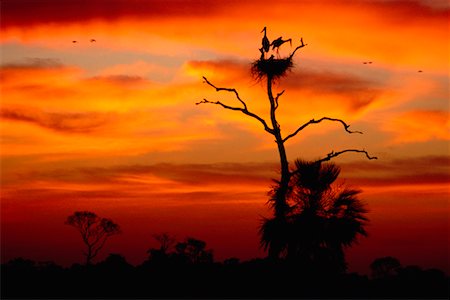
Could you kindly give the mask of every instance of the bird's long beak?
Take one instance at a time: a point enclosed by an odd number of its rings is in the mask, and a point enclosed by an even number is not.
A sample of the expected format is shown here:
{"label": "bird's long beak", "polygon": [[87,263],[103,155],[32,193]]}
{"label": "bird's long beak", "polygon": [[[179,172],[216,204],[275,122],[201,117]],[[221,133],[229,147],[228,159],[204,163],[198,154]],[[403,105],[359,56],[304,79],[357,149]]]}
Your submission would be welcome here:
{"label": "bird's long beak", "polygon": [[261,32],[261,33],[265,31],[266,29],[266,27],[264,27],[262,31]]}

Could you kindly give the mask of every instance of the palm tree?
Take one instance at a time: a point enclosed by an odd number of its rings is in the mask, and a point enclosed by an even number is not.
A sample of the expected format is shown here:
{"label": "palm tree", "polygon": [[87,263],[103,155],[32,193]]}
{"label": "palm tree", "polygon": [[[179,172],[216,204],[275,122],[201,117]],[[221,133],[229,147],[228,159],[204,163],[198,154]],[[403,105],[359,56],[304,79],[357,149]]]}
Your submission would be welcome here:
{"label": "palm tree", "polygon": [[[308,162],[297,160],[294,175],[291,180],[288,195],[289,210],[286,220],[282,225],[277,218],[264,219],[260,230],[262,246],[269,249],[276,248],[287,260],[295,262],[309,269],[343,272],[346,268],[344,253],[344,248],[352,246],[356,242],[359,235],[366,236],[365,226],[368,220],[365,215],[367,211],[364,205],[357,197],[360,191],[334,184],[340,173],[340,168],[332,163]],[[276,194],[276,186],[271,194]]]}

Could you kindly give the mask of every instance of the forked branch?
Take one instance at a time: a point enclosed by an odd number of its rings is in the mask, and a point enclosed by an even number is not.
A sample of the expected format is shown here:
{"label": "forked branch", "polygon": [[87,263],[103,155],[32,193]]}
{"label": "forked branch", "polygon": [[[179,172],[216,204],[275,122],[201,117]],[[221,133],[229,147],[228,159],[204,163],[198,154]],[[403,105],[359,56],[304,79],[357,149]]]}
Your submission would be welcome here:
{"label": "forked branch", "polygon": [[295,54],[295,52],[301,48],[305,47],[306,46],[308,45],[306,44],[304,44],[303,39],[302,37],[301,39],[301,45],[297,46],[294,50],[289,57],[289,59],[293,59],[292,58]]}
{"label": "forked branch", "polygon": [[352,134],[353,133],[357,133],[362,134],[362,132],[360,131],[352,131],[348,129],[351,126],[347,124],[343,121],[344,120],[334,118],[324,117],[318,120],[312,119],[306,123],[300,126],[296,131],[289,135],[284,138],[283,141],[284,142],[298,134],[299,132],[309,125],[319,123],[325,120],[337,122],[341,123],[344,127],[345,131]]}
{"label": "forked branch", "polygon": [[236,89],[230,88],[225,88],[217,87],[211,83],[205,78],[207,77],[203,77],[206,83],[218,91],[226,91],[231,92],[235,94],[237,99],[241,102],[244,107],[243,108],[239,107],[230,106],[223,103],[219,101],[215,101],[215,102],[204,99],[201,101],[196,103],[196,105],[203,104],[212,104],[219,105],[226,109],[237,111],[239,111],[250,117],[251,117],[257,120],[263,125],[265,130],[270,133],[274,135],[274,130],[268,126],[267,122],[262,118],[254,113],[250,112],[247,108],[246,104],[240,97]]}
{"label": "forked branch", "polygon": [[247,108],[246,104],[240,97],[236,89],[232,88],[227,88],[217,87],[213,84],[205,77],[203,75],[204,83],[205,83],[209,85],[215,89],[216,89],[217,92],[221,91],[225,91],[232,92],[236,95],[236,97],[243,105],[245,110],[247,110]]}
{"label": "forked branch", "polygon": [[283,95],[285,91],[284,89],[282,92],[278,93],[274,100],[275,104],[274,102],[275,105],[274,106],[275,111],[278,107],[279,105],[278,99],[279,101],[279,97]]}

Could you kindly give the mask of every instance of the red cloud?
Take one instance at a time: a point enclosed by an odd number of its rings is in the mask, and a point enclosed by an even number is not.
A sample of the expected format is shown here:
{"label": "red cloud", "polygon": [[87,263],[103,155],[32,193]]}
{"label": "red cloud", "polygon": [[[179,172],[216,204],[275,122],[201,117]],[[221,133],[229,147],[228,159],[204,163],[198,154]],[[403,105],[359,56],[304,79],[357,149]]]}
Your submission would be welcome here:
{"label": "red cloud", "polygon": [[28,26],[37,24],[54,23],[68,23],[93,20],[97,19],[112,20],[126,17],[149,18],[162,18],[170,16],[202,16],[213,13],[218,9],[220,2],[201,0],[189,0],[185,1],[177,0],[173,1],[159,0],[150,0],[146,1],[138,0],[91,0],[87,1],[79,0],[42,0],[38,1],[20,0],[2,1],[2,14],[1,23],[2,27],[17,26]]}

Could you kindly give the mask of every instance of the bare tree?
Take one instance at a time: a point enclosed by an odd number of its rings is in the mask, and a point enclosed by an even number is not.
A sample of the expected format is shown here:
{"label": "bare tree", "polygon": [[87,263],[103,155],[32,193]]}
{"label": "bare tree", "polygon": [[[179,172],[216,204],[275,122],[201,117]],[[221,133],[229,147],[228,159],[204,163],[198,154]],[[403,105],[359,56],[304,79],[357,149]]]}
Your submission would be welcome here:
{"label": "bare tree", "polygon": [[[280,161],[280,178],[277,182],[277,187],[274,192],[274,196],[269,199],[274,210],[274,217],[277,221],[281,229],[286,222],[286,216],[289,210],[289,206],[287,202],[287,196],[290,179],[297,172],[294,170],[290,170],[285,145],[286,142],[298,134],[308,126],[326,121],[335,122],[342,125],[347,133],[352,134],[356,133],[361,134],[363,132],[349,130],[350,125],[340,119],[328,117],[322,117],[318,119],[313,119],[299,126],[295,131],[284,136],[281,131],[281,127],[277,120],[277,109],[279,105],[279,100],[285,91],[278,92],[274,96],[273,87],[274,82],[286,75],[288,71],[293,67],[293,57],[298,50],[306,46],[301,38],[300,43],[289,56],[282,58],[279,57],[279,47],[290,39],[283,41],[281,37],[271,42],[272,50],[267,45],[267,32],[264,27],[264,36],[262,40],[262,46],[259,50],[261,54],[260,58],[253,63],[252,68],[252,72],[255,78],[259,80],[266,80],[267,84],[267,92],[270,108],[270,121],[267,121],[262,117],[254,113],[248,108],[247,104],[240,96],[238,92],[235,88],[218,87],[212,83],[205,77],[203,77],[205,83],[213,88],[218,92],[226,91],[234,94],[239,105],[230,105],[220,101],[212,101],[205,99],[195,104],[212,104],[220,106],[225,109],[236,111],[256,120],[261,124],[266,132],[275,138]],[[368,159],[376,159],[376,157],[370,156],[367,151],[359,149],[347,149],[336,152],[332,151],[322,158],[317,160],[317,162],[327,161],[335,157],[348,152],[355,152],[364,153]],[[275,258],[279,257],[281,248],[276,246],[277,242],[273,242],[268,249],[270,257]],[[284,243],[281,239],[279,243]]]}
{"label": "bare tree", "polygon": [[95,213],[87,211],[78,211],[68,217],[65,224],[75,227],[81,235],[83,242],[87,246],[87,251],[83,253],[86,258],[86,265],[91,265],[92,259],[97,256],[99,252],[104,246],[107,239],[111,236],[121,233],[119,225],[115,223],[110,219],[98,217]]}
{"label": "bare tree", "polygon": [[166,232],[162,232],[164,233],[154,234],[153,237],[154,237],[156,241],[158,241],[160,245],[160,249],[158,249],[162,252],[160,253],[167,254],[169,249],[173,247],[175,245],[176,241],[175,237],[174,237],[170,235]]}

